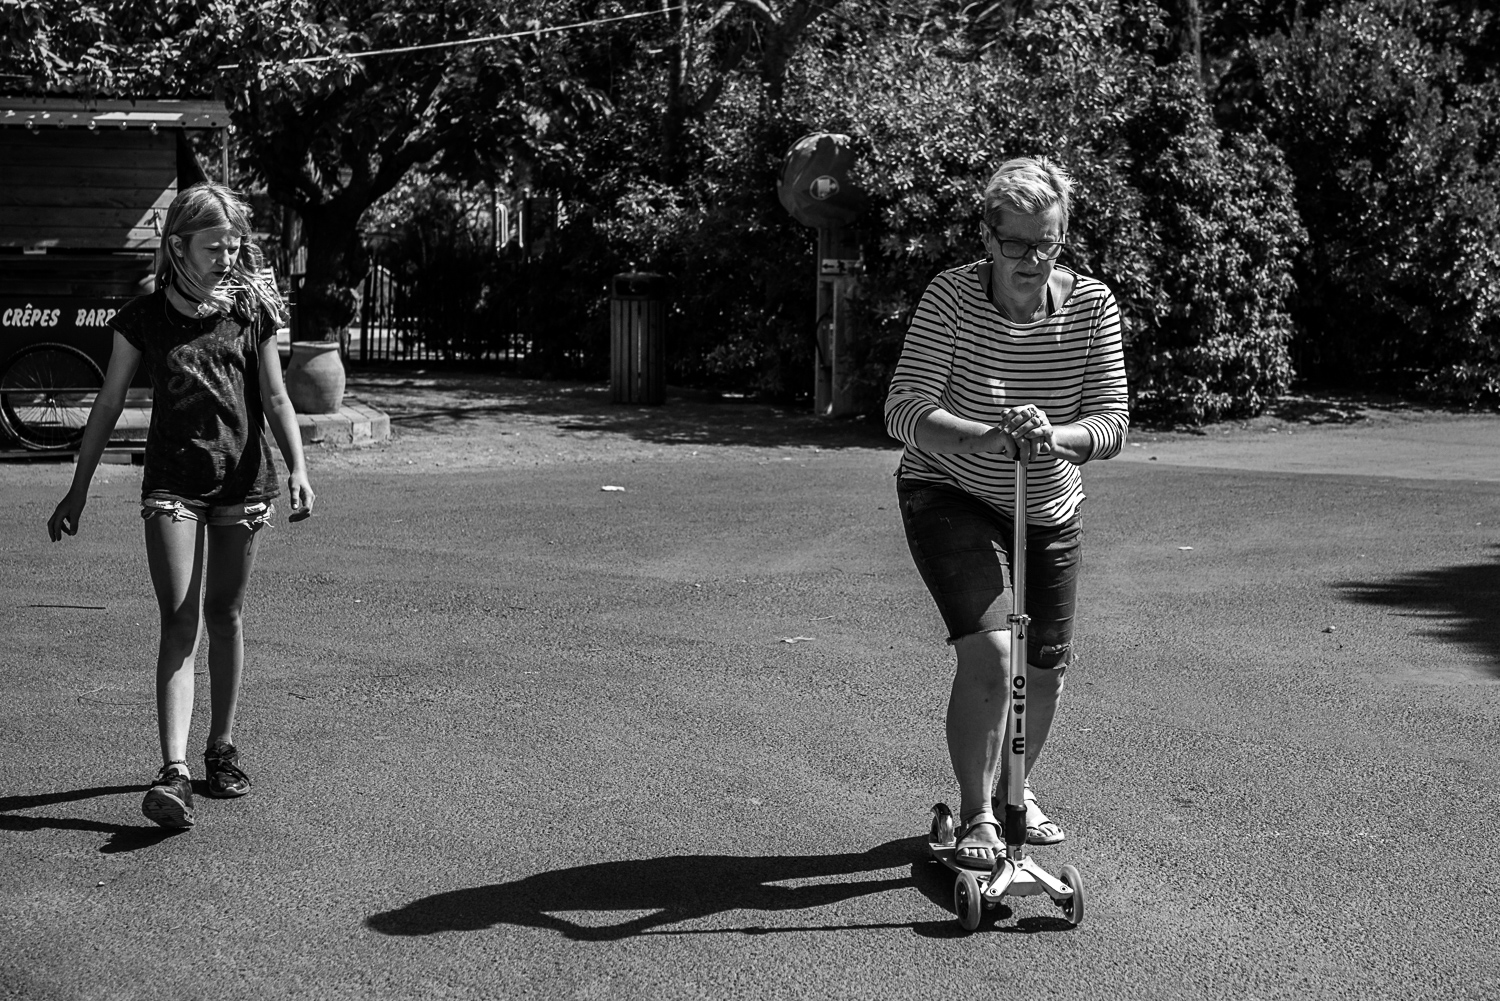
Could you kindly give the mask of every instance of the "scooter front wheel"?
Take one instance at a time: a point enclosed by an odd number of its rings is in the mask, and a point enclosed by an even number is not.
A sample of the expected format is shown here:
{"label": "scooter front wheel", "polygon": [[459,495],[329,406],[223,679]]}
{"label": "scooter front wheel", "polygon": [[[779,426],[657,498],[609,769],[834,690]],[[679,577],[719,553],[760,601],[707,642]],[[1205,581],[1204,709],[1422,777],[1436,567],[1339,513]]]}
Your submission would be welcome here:
{"label": "scooter front wheel", "polygon": [[1076,867],[1070,864],[1062,867],[1059,874],[1061,880],[1072,889],[1072,896],[1058,903],[1064,917],[1073,926],[1079,925],[1084,917],[1084,891],[1080,873]]}
{"label": "scooter front wheel", "polygon": [[978,878],[975,874],[965,871],[958,874],[955,883],[954,894],[955,912],[964,931],[974,931],[979,925],[983,910],[982,894]]}

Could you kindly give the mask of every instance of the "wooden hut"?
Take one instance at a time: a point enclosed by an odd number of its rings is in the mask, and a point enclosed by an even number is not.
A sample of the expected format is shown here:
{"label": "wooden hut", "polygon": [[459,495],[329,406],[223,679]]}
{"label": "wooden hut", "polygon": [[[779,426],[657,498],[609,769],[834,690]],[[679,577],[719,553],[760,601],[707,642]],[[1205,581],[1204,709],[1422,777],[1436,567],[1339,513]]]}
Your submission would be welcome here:
{"label": "wooden hut", "polygon": [[227,176],[229,116],[223,104],[199,101],[91,101],[0,97],[0,430],[29,449],[60,449],[75,446],[110,352],[113,336],[106,322],[126,299],[149,290],[152,261],[167,208],[180,188],[208,178],[187,137],[190,129],[214,132],[221,176]]}

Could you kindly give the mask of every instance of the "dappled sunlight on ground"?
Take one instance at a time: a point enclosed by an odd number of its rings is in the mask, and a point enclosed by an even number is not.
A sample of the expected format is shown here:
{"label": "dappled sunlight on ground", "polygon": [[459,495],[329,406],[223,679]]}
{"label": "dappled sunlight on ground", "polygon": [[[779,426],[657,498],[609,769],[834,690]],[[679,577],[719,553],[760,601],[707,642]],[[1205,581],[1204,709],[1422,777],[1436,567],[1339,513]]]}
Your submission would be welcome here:
{"label": "dappled sunlight on ground", "polygon": [[488,374],[414,371],[388,372],[350,372],[346,391],[355,398],[390,415],[393,441],[388,445],[359,451],[331,450],[319,457],[340,465],[453,466],[532,465],[602,458],[621,459],[656,457],[712,458],[733,447],[736,457],[770,461],[791,451],[860,449],[892,451],[893,458],[900,445],[887,437],[879,420],[860,418],[827,419],[814,416],[809,406],[790,407],[707,393],[670,389],[663,406],[611,403],[608,384],[528,380]]}

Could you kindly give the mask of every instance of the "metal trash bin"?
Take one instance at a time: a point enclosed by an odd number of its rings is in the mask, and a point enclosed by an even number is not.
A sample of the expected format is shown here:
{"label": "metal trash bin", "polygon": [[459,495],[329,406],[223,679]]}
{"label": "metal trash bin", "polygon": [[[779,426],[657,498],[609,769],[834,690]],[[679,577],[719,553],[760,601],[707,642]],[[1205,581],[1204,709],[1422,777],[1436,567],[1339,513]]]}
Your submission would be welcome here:
{"label": "metal trash bin", "polygon": [[613,276],[611,284],[610,318],[611,323],[611,402],[659,405],[665,400],[665,361],[666,281],[662,275],[646,272],[628,272]]}

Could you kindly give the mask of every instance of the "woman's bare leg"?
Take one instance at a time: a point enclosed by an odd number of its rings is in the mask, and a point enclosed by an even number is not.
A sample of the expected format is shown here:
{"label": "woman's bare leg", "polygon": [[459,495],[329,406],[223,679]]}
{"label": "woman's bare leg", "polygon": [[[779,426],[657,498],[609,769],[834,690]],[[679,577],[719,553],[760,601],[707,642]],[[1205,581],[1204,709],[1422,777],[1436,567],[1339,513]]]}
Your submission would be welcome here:
{"label": "woman's bare leg", "polygon": [[[1009,703],[1009,633],[1004,630],[971,634],[954,642],[957,665],[946,718],[947,741],[951,760],[960,789],[960,817],[966,817],[990,806],[991,791],[999,762],[1002,732]],[[998,843],[997,832],[986,829],[977,836],[986,843]]]}

